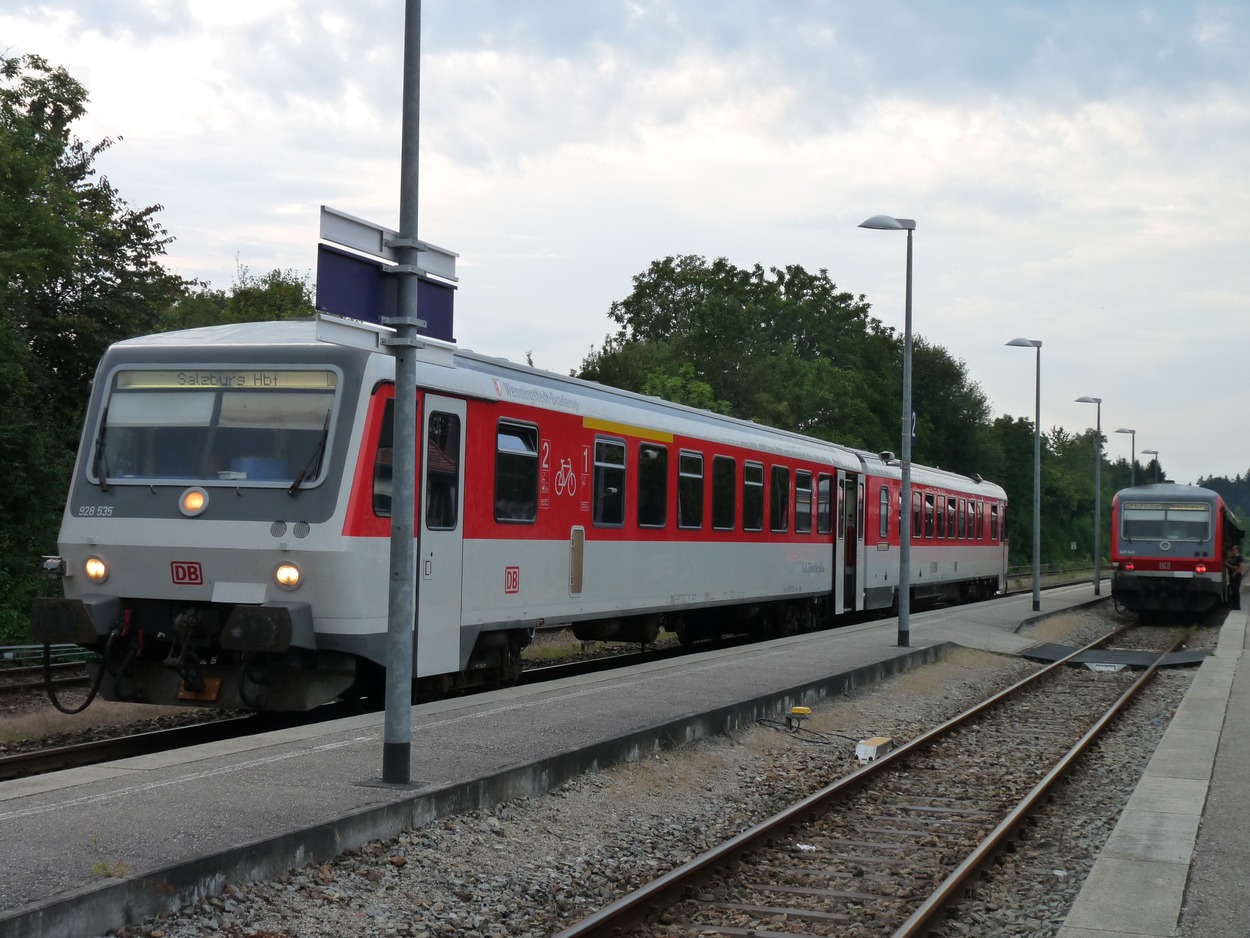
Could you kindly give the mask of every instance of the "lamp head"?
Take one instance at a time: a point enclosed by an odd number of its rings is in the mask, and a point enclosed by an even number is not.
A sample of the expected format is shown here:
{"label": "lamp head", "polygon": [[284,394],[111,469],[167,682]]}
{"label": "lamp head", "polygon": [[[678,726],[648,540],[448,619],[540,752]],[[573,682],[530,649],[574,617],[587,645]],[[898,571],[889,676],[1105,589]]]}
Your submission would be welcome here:
{"label": "lamp head", "polygon": [[1100,404],[1102,399],[1089,396],[1082,396],[1075,399],[1075,402]]}
{"label": "lamp head", "polygon": [[1131,434],[1135,435],[1135,429],[1123,428],[1118,429],[1113,432]]}
{"label": "lamp head", "polygon": [[885,230],[914,230],[916,226],[916,220],[896,218],[886,215],[876,215],[861,223],[858,227]]}
{"label": "lamp head", "polygon": [[1018,337],[1013,339],[1005,344],[1009,346],[1020,347],[1030,347],[1040,349],[1042,346],[1042,340],[1036,340]]}

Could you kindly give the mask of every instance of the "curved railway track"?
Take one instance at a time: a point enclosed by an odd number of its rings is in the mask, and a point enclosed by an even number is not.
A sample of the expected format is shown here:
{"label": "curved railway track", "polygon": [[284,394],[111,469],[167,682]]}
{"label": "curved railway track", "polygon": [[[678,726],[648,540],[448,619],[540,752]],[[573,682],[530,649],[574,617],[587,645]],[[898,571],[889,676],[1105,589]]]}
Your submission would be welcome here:
{"label": "curved railway track", "polygon": [[1157,671],[1158,660],[1134,680],[1133,672],[1103,673],[1067,667],[1074,655],[1103,646],[1126,630],[1120,629],[1010,687],[893,751],[885,752],[856,771],[562,931],[556,938],[627,935],[821,936],[891,934],[901,938],[928,934],[943,914],[972,886],[974,874],[1009,844],[1014,832],[1054,785]]}

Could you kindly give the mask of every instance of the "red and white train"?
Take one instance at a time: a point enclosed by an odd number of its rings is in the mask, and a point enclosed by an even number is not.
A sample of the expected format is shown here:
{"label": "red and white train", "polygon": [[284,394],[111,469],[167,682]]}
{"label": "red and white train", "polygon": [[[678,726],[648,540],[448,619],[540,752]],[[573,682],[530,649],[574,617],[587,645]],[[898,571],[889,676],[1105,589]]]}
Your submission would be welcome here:
{"label": "red and white train", "polygon": [[1232,584],[1224,563],[1232,545],[1240,546],[1245,533],[1232,511],[1216,491],[1196,486],[1162,483],[1122,489],[1113,498],[1111,520],[1112,599],[1119,605],[1144,617],[1163,612],[1204,613],[1230,601]]}
{"label": "red and white train", "polygon": [[[79,643],[103,654],[102,695],[108,699],[229,708],[301,710],[345,694],[381,693],[387,646],[394,364],[383,343],[387,329],[323,316],[310,320],[221,326],[137,338],[112,345],[99,365],[59,539],[60,556],[46,559],[45,570],[62,581],[64,597],[41,599],[32,614],[36,640]],[[889,454],[872,454],[475,354],[431,339],[418,353],[417,578],[414,690],[423,696],[515,681],[534,628],[571,625],[582,638],[649,641],[666,625],[688,641],[745,630],[778,635],[897,604],[901,470]],[[961,600],[993,595],[1006,585],[1006,493],[991,482],[918,466],[913,468],[913,597]]]}

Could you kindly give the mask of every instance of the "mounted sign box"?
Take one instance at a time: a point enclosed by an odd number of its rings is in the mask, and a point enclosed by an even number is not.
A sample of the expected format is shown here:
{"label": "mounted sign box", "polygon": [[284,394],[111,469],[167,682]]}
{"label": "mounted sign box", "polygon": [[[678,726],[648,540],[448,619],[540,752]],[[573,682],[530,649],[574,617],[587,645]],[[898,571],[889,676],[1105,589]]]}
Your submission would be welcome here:
{"label": "mounted sign box", "polygon": [[[397,313],[398,274],[387,270],[395,267],[397,252],[392,243],[399,233],[322,205],[320,238],[351,250],[319,243],[316,282],[316,308],[321,311],[381,325]],[[455,253],[423,242],[418,242],[418,314],[422,324],[417,327],[418,335],[454,342],[454,285],[443,281],[455,281]]]}

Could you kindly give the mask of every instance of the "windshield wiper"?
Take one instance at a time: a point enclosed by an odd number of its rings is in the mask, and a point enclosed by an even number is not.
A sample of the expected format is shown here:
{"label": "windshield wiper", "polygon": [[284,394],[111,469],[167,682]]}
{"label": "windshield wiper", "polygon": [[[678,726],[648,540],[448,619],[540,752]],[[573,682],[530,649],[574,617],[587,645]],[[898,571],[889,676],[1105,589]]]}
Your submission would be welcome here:
{"label": "windshield wiper", "polygon": [[296,477],[288,490],[288,495],[295,496],[300,489],[306,478],[315,477],[320,468],[326,445],[331,414],[331,410],[328,408],[316,449],[309,461]]}
{"label": "windshield wiper", "polygon": [[108,407],[104,408],[99,433],[95,441],[92,465],[92,471],[97,477],[102,492],[109,492],[109,487],[107,481],[107,464],[104,454],[104,446],[108,423]]}

